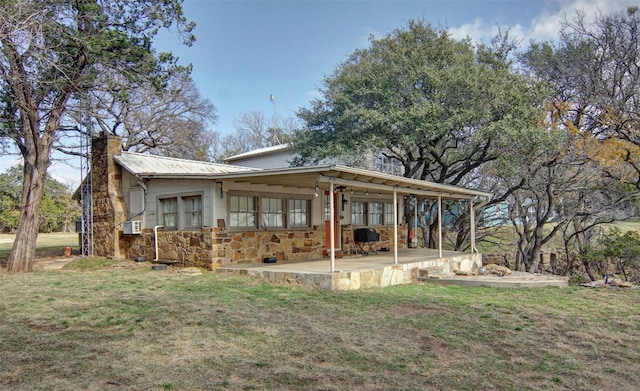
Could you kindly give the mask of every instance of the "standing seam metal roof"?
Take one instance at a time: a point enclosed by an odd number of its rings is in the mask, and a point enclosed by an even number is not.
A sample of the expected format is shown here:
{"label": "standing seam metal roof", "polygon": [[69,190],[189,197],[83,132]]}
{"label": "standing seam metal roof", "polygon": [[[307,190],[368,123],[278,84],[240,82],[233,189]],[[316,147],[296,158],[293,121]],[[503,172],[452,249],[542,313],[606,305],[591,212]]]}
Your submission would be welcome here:
{"label": "standing seam metal roof", "polygon": [[259,169],[253,168],[206,162],[181,159],[129,152],[123,152],[119,155],[113,157],[123,168],[136,175],[143,176],[165,175],[172,176],[176,175],[191,176],[206,175],[225,174],[255,171]]}

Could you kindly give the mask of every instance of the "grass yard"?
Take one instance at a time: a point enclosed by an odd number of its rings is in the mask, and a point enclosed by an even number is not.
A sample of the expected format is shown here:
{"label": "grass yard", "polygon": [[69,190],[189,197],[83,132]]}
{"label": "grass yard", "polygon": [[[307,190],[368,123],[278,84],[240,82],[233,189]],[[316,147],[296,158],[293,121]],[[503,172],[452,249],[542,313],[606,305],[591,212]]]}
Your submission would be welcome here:
{"label": "grass yard", "polygon": [[[39,257],[61,255],[63,247],[69,246],[75,249],[79,247],[78,233],[47,233],[38,235],[36,255]],[[0,265],[4,264],[4,262],[8,257],[12,248],[15,235],[5,234],[0,234]]]}
{"label": "grass yard", "polygon": [[515,289],[479,288],[417,284],[353,292],[328,292],[295,285],[276,285],[257,280],[208,272],[192,276],[172,271],[151,271],[148,264],[102,260],[95,265],[81,259],[58,271],[42,271],[11,276],[0,270],[0,389],[15,390],[474,390],[566,390],[637,389],[640,377],[640,290],[612,290],[571,287]]}

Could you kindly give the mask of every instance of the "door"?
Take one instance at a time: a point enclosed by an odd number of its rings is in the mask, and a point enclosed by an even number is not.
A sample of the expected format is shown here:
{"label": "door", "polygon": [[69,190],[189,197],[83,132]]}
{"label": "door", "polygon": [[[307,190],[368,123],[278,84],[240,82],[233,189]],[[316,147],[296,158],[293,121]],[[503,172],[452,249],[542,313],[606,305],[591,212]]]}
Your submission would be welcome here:
{"label": "door", "polygon": [[336,250],[341,248],[339,217],[340,215],[338,208],[338,193],[333,193],[333,209],[334,220],[332,225],[331,219],[330,206],[330,195],[329,191],[325,191],[323,199],[324,220],[325,226],[325,249],[331,249],[330,234],[330,229],[334,229],[334,247]]}

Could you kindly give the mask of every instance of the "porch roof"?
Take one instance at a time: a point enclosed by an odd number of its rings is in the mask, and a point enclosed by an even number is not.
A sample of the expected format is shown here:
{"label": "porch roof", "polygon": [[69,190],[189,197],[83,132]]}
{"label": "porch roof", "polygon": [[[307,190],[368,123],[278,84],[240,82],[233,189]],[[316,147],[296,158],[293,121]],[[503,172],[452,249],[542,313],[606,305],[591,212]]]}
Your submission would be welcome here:
{"label": "porch roof", "polygon": [[217,180],[222,181],[228,179],[240,182],[273,186],[283,186],[310,189],[318,188],[324,190],[328,189],[330,182],[344,190],[367,191],[385,193],[396,191],[401,194],[411,194],[435,196],[442,196],[448,198],[470,198],[478,196],[488,199],[492,197],[490,193],[454,186],[413,179],[356,168],[332,164],[303,167],[294,167],[253,171],[247,172],[229,173],[215,176]]}
{"label": "porch roof", "polygon": [[343,190],[347,189],[361,192],[388,193],[395,191],[400,194],[411,194],[459,199],[464,198],[482,197],[488,200],[492,197],[490,193],[426,181],[413,179],[356,168],[333,164],[299,167],[292,167],[268,169],[260,169],[223,164],[209,163],[124,152],[113,158],[125,169],[141,179],[163,178],[168,179],[207,179],[222,182],[228,180],[238,183],[247,183],[278,187],[327,190],[331,184]]}

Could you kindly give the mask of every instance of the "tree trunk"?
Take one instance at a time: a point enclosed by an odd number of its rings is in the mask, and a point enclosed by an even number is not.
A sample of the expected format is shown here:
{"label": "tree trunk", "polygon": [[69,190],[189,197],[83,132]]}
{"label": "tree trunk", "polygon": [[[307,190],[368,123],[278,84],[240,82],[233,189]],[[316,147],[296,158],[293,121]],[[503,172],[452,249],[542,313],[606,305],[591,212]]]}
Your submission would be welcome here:
{"label": "tree trunk", "polygon": [[32,272],[35,259],[35,252],[39,226],[40,206],[43,195],[46,172],[49,162],[48,156],[43,158],[25,159],[24,168],[24,180],[22,190],[21,208],[20,217],[13,248],[8,260],[7,269],[10,273],[25,272]]}

